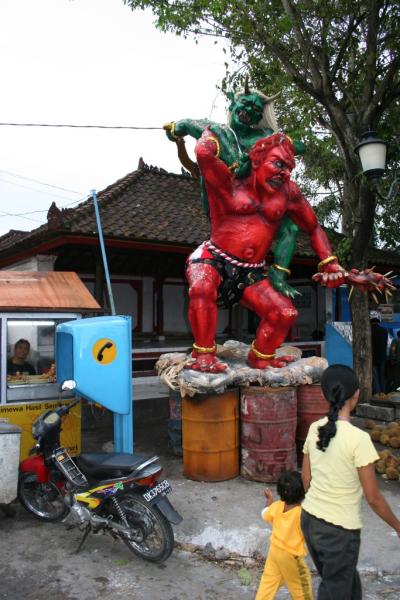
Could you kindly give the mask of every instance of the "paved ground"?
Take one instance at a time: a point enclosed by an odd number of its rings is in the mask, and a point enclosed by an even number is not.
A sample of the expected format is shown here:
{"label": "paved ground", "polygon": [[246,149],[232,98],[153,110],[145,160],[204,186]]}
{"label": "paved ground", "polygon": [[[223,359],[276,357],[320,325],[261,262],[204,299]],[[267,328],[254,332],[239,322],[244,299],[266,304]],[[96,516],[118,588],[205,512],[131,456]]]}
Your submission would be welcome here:
{"label": "paved ground", "polygon": [[[164,565],[154,566],[133,555],[123,544],[105,536],[90,536],[79,555],[74,554],[81,535],[77,530],[66,530],[62,524],[47,524],[37,521],[16,502],[17,517],[5,519],[0,512],[0,600],[47,600],[53,597],[59,600],[126,600],[253,600],[262,566],[262,559],[268,547],[268,531],[260,518],[263,484],[239,478],[214,484],[190,481],[182,475],[182,460],[168,451],[166,420],[154,420],[154,414],[166,413],[165,400],[159,399],[155,406],[138,402],[136,416],[136,450],[146,454],[159,453],[165,466],[165,475],[172,483],[171,501],[184,517],[183,523],[175,528],[177,546],[173,554]],[[379,521],[367,506],[363,506],[364,531],[359,565],[364,587],[364,600],[400,600],[400,541],[385,524]],[[106,418],[90,421],[84,435],[84,449],[96,449],[112,437],[111,419]],[[400,482],[381,483],[383,491],[395,511],[400,515]],[[290,598],[284,589],[275,598],[282,600]],[[314,573],[314,586],[319,584]]]}
{"label": "paved ground", "polygon": [[[104,600],[193,600],[253,600],[261,567],[253,562],[243,564],[241,560],[211,561],[204,559],[199,552],[187,552],[177,549],[163,566],[154,566],[132,555],[124,545],[106,536],[93,536],[89,537],[79,555],[74,554],[81,535],[75,530],[66,530],[62,524],[47,524],[36,521],[21,507],[17,505],[17,518],[0,518],[0,600],[47,600],[52,597],[61,600],[93,600],[97,598]],[[380,573],[367,573],[363,571],[364,600],[399,600],[400,576]],[[283,589],[276,595],[277,600],[289,599],[288,593]],[[318,586],[318,579],[314,576],[314,588]]]}

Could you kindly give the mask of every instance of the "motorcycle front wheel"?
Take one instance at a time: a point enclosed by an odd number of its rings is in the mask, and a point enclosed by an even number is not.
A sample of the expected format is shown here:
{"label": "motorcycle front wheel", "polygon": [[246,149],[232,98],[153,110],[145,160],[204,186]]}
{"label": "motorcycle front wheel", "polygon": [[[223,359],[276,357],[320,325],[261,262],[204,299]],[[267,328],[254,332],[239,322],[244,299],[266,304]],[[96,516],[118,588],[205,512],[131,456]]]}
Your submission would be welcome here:
{"label": "motorcycle front wheel", "polygon": [[171,555],[174,543],[174,536],[172,528],[169,522],[156,506],[150,505],[139,495],[128,493],[118,497],[118,502],[125,515],[130,528],[130,537],[122,536],[123,541],[133,553],[148,561],[156,563],[162,563]]}
{"label": "motorcycle front wheel", "polygon": [[61,493],[57,486],[52,482],[38,483],[34,473],[21,473],[19,477],[18,488],[18,498],[25,509],[31,513],[37,518],[48,522],[59,521],[67,514],[68,510]]}

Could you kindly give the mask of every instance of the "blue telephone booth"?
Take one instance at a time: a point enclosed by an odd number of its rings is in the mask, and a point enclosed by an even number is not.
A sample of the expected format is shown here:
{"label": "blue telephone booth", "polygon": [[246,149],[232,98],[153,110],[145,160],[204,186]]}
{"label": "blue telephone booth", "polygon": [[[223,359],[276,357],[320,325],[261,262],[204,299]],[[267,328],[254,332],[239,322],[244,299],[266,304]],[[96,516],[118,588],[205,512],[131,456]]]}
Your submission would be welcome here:
{"label": "blue telephone booth", "polygon": [[76,393],[86,399],[100,404],[114,413],[114,447],[116,452],[133,452],[133,419],[131,362],[132,358],[131,317],[125,316],[105,316],[84,319],[63,323],[56,327],[56,357],[57,383],[73,379],[76,383]]}

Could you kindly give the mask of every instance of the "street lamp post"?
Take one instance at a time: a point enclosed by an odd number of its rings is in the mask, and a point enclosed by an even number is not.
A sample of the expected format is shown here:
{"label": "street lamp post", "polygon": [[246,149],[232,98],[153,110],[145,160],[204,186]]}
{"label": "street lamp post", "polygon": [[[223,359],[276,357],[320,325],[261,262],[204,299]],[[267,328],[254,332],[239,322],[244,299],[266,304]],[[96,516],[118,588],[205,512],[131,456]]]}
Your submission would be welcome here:
{"label": "street lamp post", "polygon": [[384,201],[391,199],[397,194],[400,186],[400,177],[396,169],[394,172],[392,182],[387,196],[383,196],[378,189],[378,185],[386,169],[386,164],[387,142],[376,137],[376,133],[372,131],[368,131],[362,135],[361,142],[354,148],[354,152],[359,156],[364,174],[372,184],[374,186],[376,194]]}

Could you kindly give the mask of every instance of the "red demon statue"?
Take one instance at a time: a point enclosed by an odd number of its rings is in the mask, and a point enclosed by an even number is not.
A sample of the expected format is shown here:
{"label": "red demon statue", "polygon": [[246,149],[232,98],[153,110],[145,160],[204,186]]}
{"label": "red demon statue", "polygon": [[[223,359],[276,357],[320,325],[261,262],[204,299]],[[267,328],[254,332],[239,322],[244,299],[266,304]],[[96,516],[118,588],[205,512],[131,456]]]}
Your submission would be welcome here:
{"label": "red demon statue", "polygon": [[290,138],[280,133],[258,140],[250,151],[251,173],[246,179],[238,179],[219,157],[220,149],[218,137],[206,129],[196,145],[197,162],[205,183],[210,204],[211,238],[203,243],[188,257],[186,274],[189,284],[189,319],[194,337],[191,369],[214,373],[224,371],[227,367],[217,359],[215,342],[218,304],[228,306],[238,303],[255,312],[261,319],[248,356],[248,363],[252,368],[283,367],[293,359],[289,356],[275,357],[275,351],[285,339],[297,315],[297,311],[290,299],[277,291],[270,283],[265,268],[265,258],[279,229],[282,219],[287,216],[310,236],[312,247],[320,260],[315,280],[329,287],[337,287],[348,281],[365,290],[383,288],[390,282],[385,277],[370,270],[363,273],[353,270],[348,273],[338,264],[326,235],[317,220],[315,213],[295,182],[289,178],[295,165],[294,158],[295,150]]}

